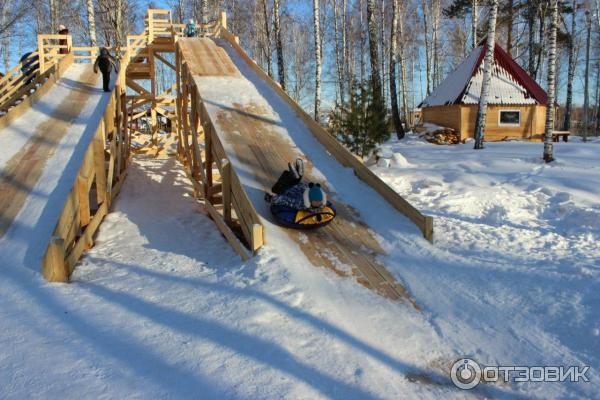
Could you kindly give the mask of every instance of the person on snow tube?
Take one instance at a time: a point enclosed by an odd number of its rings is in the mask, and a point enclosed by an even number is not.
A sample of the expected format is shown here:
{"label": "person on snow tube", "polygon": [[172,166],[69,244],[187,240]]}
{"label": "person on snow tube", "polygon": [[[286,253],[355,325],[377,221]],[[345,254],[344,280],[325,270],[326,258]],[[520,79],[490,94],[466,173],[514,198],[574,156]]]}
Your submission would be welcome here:
{"label": "person on snow tube", "polygon": [[272,190],[276,195],[267,195],[266,198],[270,203],[270,210],[278,223],[285,226],[298,229],[312,229],[324,226],[330,223],[335,217],[336,213],[332,204],[327,201],[327,197],[319,183],[305,183],[301,182],[303,173],[303,165],[302,160],[298,159],[293,166],[288,163],[288,170],[284,171]]}

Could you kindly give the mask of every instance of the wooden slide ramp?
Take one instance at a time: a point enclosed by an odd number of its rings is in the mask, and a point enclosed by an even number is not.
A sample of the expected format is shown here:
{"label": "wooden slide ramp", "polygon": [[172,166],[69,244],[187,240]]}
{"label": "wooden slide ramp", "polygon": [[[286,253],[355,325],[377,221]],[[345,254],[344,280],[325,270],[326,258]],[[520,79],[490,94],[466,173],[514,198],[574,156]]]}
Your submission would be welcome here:
{"label": "wooden slide ramp", "polygon": [[[235,162],[233,167],[250,172],[263,191],[268,191],[290,161],[299,157],[305,160],[305,180],[316,180],[313,174],[310,154],[303,154],[288,138],[281,135],[279,124],[273,120],[273,115],[256,104],[249,103],[217,106],[228,103],[226,99],[218,97],[214,91],[202,90],[203,85],[213,85],[217,79],[219,86],[231,85],[231,90],[222,92],[227,96],[240,90],[235,83],[244,78],[221,44],[209,39],[180,40],[183,58],[188,65],[203,101],[211,104],[209,115],[225,148],[233,149]],[[357,211],[342,201],[324,181],[324,185],[339,214],[332,224],[314,231],[301,231],[281,228],[276,232],[267,230],[266,235],[278,235],[285,234],[297,244],[313,265],[325,267],[342,276],[352,276],[361,284],[392,300],[405,299],[418,308],[405,289],[386,269],[379,260],[385,253]],[[264,205],[254,204],[263,218],[273,221],[271,215],[260,211],[266,209]],[[326,175],[328,171],[320,171]]]}
{"label": "wooden slide ramp", "polygon": [[[98,75],[93,73],[91,66],[87,66],[79,77],[79,81],[73,82],[68,96],[64,97],[36,127],[33,133],[25,145],[8,160],[0,172],[0,239],[4,236],[16,217],[23,207],[26,200],[42,175],[47,162],[51,158],[75,119],[79,116],[82,107],[88,100],[91,94],[98,91]],[[10,125],[0,132],[0,135],[13,135]],[[25,113],[20,118],[27,118],[29,114]],[[70,68],[82,68],[82,66],[73,66]],[[45,97],[51,96],[53,92],[49,92]]]}

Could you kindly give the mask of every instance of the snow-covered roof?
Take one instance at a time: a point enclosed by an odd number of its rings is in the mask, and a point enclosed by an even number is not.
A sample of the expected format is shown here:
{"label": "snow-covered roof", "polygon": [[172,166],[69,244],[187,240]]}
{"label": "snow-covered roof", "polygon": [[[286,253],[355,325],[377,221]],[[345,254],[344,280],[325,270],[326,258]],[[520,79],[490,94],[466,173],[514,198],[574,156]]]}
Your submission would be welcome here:
{"label": "snow-covered roof", "polygon": [[[494,50],[494,59],[492,67],[492,74],[489,104],[520,105],[539,104],[546,104],[547,96],[545,92],[496,42]],[[486,46],[485,42],[474,49],[469,55],[419,106],[423,107],[458,104],[478,104],[483,80],[483,64]]]}

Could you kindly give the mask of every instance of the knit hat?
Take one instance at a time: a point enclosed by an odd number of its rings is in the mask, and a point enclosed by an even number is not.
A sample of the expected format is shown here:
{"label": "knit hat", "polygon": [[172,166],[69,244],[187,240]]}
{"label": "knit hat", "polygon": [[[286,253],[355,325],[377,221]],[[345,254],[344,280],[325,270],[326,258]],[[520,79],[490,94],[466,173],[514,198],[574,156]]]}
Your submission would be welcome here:
{"label": "knit hat", "polygon": [[325,202],[325,194],[321,188],[321,186],[318,182],[317,184],[310,183],[309,186],[309,199],[311,202],[316,201]]}

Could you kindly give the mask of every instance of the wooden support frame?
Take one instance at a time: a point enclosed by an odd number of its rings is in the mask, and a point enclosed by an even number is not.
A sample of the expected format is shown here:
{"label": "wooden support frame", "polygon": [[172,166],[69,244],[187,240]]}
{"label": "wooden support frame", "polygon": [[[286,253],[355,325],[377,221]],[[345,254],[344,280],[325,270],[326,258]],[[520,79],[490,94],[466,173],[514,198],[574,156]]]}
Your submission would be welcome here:
{"label": "wooden support frame", "polygon": [[[253,205],[247,196],[215,130],[188,67],[183,61],[179,47],[176,51],[177,101],[178,157],[183,163],[194,186],[197,197],[202,199],[207,212],[217,227],[236,252],[245,260],[264,245],[264,226]],[[241,236],[235,236],[234,231],[241,232]],[[203,149],[199,146],[203,138]],[[245,246],[240,243],[242,238]]]}

